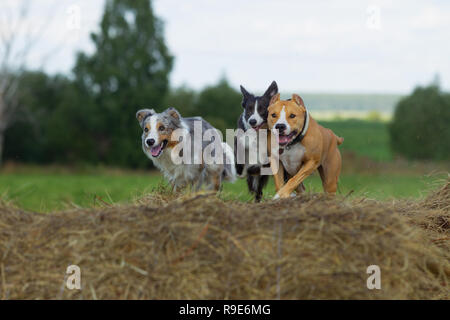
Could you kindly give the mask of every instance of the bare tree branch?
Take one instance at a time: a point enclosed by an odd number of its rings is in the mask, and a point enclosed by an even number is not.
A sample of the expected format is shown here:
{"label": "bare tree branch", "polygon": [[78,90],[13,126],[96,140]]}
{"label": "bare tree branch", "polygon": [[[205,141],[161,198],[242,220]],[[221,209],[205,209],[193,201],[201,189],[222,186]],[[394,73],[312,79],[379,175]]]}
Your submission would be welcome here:
{"label": "bare tree branch", "polygon": [[52,16],[56,7],[49,11],[47,17],[42,19],[43,23],[37,27],[31,24],[29,19],[30,11],[30,0],[20,0],[20,4],[14,7],[17,9],[6,6],[2,8],[3,14],[0,15],[0,87],[0,165],[2,159],[4,135],[6,130],[10,127],[16,117],[19,107],[18,93],[20,76],[24,72],[29,55],[32,51],[50,25]]}

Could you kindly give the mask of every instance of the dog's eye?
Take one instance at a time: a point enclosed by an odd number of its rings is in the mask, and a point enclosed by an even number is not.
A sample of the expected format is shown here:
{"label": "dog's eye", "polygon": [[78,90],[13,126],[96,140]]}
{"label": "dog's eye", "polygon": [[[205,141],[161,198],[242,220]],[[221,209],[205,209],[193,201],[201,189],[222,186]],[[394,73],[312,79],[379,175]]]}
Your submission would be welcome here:
{"label": "dog's eye", "polygon": [[162,124],[159,128],[159,131],[161,131],[165,130],[165,128]]}
{"label": "dog's eye", "polygon": [[146,126],[144,129],[144,133],[145,131],[147,133],[149,130]]}
{"label": "dog's eye", "polygon": [[274,118],[276,118],[276,113],[273,113],[271,116]]}
{"label": "dog's eye", "polygon": [[291,114],[290,117],[291,118],[295,118],[297,116],[295,114]]}

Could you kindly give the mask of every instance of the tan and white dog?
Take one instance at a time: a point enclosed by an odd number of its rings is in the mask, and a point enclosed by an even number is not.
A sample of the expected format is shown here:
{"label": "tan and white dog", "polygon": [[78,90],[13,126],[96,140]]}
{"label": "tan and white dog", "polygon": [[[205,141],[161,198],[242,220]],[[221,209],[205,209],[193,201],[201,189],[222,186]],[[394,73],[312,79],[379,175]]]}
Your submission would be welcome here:
{"label": "tan and white dog", "polygon": [[[275,184],[277,192],[274,199],[290,197],[294,191],[300,192],[304,191],[303,180],[318,169],[325,192],[333,194],[336,192],[341,168],[341,156],[338,147],[344,139],[335,135],[332,131],[319,125],[311,116],[305,106],[301,97],[296,94],[292,94],[292,99],[286,100],[280,100],[280,94],[276,94],[271,100],[268,110],[268,127],[277,137],[279,148],[279,158],[271,154],[271,165],[273,169]],[[279,164],[273,162],[279,160]]]}

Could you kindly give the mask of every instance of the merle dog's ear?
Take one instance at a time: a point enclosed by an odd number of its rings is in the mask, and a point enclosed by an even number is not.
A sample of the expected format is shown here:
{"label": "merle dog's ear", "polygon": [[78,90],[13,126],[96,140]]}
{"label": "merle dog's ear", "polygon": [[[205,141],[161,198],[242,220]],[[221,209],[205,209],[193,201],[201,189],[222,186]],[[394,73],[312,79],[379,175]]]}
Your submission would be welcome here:
{"label": "merle dog's ear", "polygon": [[278,93],[278,87],[276,82],[274,81],[273,81],[268,88],[264,94],[264,96],[269,97],[267,98],[272,98],[274,95]]}
{"label": "merle dog's ear", "polygon": [[295,94],[293,94],[292,97],[292,99],[297,105],[302,106],[304,107],[304,103],[302,99],[299,95]]}
{"label": "merle dog's ear", "polygon": [[165,110],[165,112],[169,118],[169,119],[175,123],[179,123],[180,119],[181,119],[181,115],[180,114],[175,108],[171,107]]}
{"label": "merle dog's ear", "polygon": [[278,101],[280,101],[280,95],[281,94],[277,93],[271,98],[269,105],[271,105],[277,102]]}
{"label": "merle dog's ear", "polygon": [[143,123],[146,118],[156,113],[154,109],[141,109],[136,113],[136,117],[141,127],[143,127]]}

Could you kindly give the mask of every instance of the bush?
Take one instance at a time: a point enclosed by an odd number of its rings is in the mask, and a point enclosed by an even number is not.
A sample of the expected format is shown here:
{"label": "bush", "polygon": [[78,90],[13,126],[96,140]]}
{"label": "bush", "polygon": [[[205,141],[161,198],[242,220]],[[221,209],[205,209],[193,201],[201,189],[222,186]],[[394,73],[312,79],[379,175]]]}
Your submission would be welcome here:
{"label": "bush", "polygon": [[174,89],[170,91],[165,100],[165,104],[163,108],[157,109],[158,113],[167,107],[173,107],[177,108],[183,117],[201,116],[224,134],[227,128],[236,128],[236,124],[239,116],[242,112],[242,107],[241,105],[242,97],[240,92],[231,87],[226,78],[222,77],[216,84],[210,85],[197,92],[185,86]]}
{"label": "bush", "polygon": [[391,145],[393,152],[404,156],[410,159],[450,160],[450,94],[444,93],[440,90],[438,85],[433,84],[427,87],[417,87],[411,95],[400,100],[396,107],[395,113],[390,128]]}

